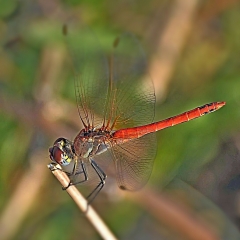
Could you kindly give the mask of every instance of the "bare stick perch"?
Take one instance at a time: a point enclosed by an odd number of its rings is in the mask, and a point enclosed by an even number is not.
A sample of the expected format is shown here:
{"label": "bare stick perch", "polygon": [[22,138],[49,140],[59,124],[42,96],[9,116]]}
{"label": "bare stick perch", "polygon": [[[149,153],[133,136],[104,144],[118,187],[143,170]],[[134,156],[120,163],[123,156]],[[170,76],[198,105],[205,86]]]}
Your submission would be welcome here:
{"label": "bare stick perch", "polygon": [[[103,239],[108,240],[117,240],[117,239],[109,229],[103,221],[95,211],[88,203],[87,201],[78,190],[75,186],[71,186],[66,189],[66,190],[75,202],[79,208],[85,215],[91,223],[101,236]],[[49,164],[48,167],[52,172],[61,184],[63,187],[67,187],[70,181],[67,175],[62,171],[61,172],[61,168],[59,165]]]}

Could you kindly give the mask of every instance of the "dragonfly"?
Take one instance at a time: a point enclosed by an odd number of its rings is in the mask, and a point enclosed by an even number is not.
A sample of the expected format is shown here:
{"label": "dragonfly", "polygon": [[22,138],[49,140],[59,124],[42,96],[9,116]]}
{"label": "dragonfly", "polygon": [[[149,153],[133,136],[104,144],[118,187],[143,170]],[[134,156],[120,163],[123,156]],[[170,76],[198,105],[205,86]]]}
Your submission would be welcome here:
{"label": "dragonfly", "polygon": [[69,185],[65,189],[72,185],[94,182],[94,188],[88,196],[89,202],[93,200],[105,185],[107,175],[105,169],[113,163],[114,172],[119,188],[123,190],[135,191],[141,189],[147,182],[151,174],[157,147],[156,142],[156,132],[197,118],[216,111],[224,106],[226,102],[212,102],[158,122],[153,121],[155,109],[155,96],[153,84],[150,77],[145,73],[146,63],[144,53],[137,39],[130,34],[124,34],[115,40],[112,49],[107,58],[92,32],[83,30],[79,31],[68,29],[64,31],[67,41],[68,49],[75,75],[74,79],[75,93],[79,116],[83,127],[73,141],[61,137],[56,140],[49,151],[52,162],[60,165],[70,178]]}

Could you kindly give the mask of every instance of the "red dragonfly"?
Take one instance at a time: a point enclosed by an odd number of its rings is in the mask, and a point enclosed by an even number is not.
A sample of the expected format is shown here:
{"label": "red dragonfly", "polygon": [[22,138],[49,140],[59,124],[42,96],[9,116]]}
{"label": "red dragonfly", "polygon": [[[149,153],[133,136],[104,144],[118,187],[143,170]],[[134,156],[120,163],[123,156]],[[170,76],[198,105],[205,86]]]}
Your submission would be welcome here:
{"label": "red dragonfly", "polygon": [[145,57],[137,40],[129,34],[123,35],[114,42],[113,48],[108,61],[96,43],[96,39],[92,33],[73,31],[73,33],[68,32],[67,41],[75,73],[75,92],[79,115],[83,128],[75,138],[73,142],[63,138],[57,139],[49,150],[52,161],[61,165],[62,169],[69,175],[70,181],[69,185],[91,182],[97,180],[96,186],[88,197],[92,201],[104,186],[106,178],[105,170],[110,160],[114,165],[117,182],[120,189],[133,191],[142,188],[147,182],[151,173],[157,146],[155,136],[155,132],[202,116],[215,111],[224,106],[226,102],[213,102],[164,120],[152,123],[154,115],[155,97],[154,90],[151,79],[143,74],[145,69]]}

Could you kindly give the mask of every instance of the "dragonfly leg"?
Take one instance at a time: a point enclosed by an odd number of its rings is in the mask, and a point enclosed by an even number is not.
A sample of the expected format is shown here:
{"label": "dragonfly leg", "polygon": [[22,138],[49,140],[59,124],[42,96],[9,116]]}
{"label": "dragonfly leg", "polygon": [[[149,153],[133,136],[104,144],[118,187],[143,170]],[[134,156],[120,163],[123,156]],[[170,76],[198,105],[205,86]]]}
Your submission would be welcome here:
{"label": "dragonfly leg", "polygon": [[76,185],[87,181],[88,179],[87,171],[83,162],[81,162],[81,166],[82,170],[78,172],[76,172],[76,168],[77,162],[75,162],[72,173],[68,173],[68,176],[78,175],[80,174],[84,174],[84,179],[80,181],[76,182],[72,182],[70,181],[68,185],[69,186],[63,187],[61,188],[64,190],[65,190],[72,185]]}
{"label": "dragonfly leg", "polygon": [[107,176],[100,167],[99,167],[95,161],[91,159],[91,165],[97,174],[100,180],[99,184],[94,188],[92,192],[88,195],[87,200],[88,198],[88,203],[91,203],[95,198],[104,186],[105,184],[105,180],[107,177]]}

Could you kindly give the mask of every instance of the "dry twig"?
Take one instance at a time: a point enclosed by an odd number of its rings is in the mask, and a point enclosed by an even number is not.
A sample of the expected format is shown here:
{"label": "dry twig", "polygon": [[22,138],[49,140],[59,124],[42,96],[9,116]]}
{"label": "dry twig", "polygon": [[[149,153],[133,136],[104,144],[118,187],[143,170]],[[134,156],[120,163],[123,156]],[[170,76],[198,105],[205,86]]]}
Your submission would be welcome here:
{"label": "dry twig", "polygon": [[[78,190],[75,186],[71,186],[66,189],[66,190],[71,197],[75,202],[79,208],[85,215],[91,223],[95,229],[96,229],[103,239],[108,240],[116,240],[116,238],[106,225],[93,208],[89,205],[87,201]],[[62,171],[60,170],[60,166],[58,165],[49,164],[48,166],[54,175],[62,185],[63,187],[67,187],[70,181],[66,174]]]}

